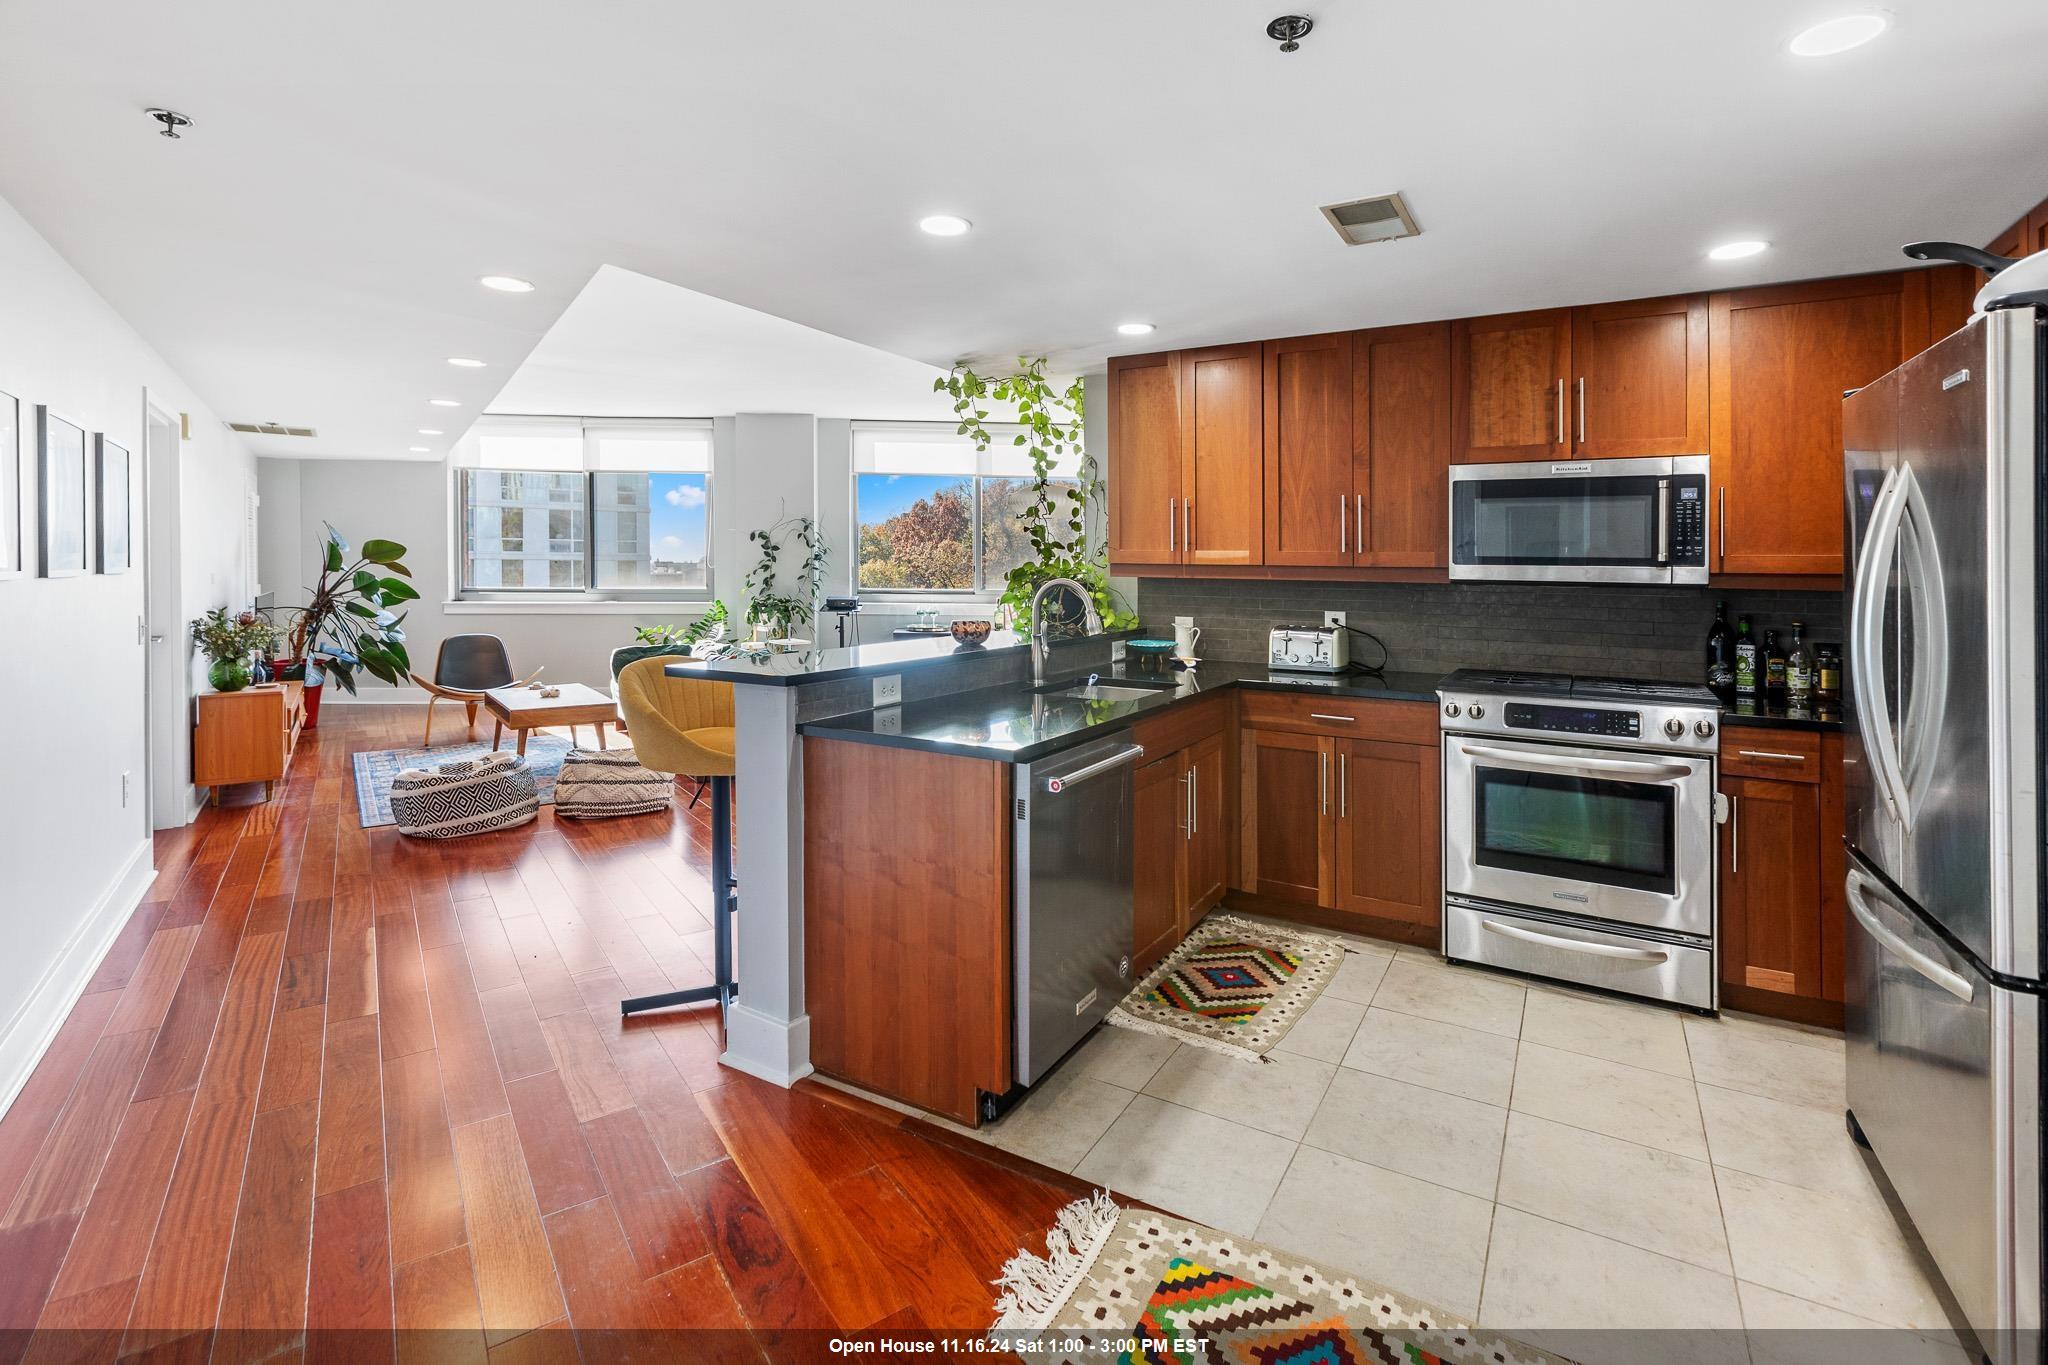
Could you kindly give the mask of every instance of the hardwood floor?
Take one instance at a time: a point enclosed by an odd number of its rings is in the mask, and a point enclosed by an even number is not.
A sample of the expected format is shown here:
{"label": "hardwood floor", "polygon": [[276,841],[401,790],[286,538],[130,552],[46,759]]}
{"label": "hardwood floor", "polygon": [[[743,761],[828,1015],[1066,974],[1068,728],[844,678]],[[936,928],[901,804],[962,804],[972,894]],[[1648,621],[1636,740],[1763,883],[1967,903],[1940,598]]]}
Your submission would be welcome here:
{"label": "hardwood floor", "polygon": [[[0,1360],[273,1359],[607,1359],[640,1351],[749,1360],[823,1356],[824,1330],[983,1332],[993,1318],[991,1281],[1018,1247],[1042,1248],[1042,1232],[1082,1186],[818,1085],[785,1091],[718,1066],[717,1018],[708,1011],[620,1020],[618,998],[707,982],[709,830],[704,809],[581,824],[543,815],[525,829],[440,846],[358,826],[350,753],[417,743],[418,708],[330,707],[307,735],[275,802],[238,789],[187,828],[158,836],[157,879],[0,1127]],[[693,1329],[686,1344],[629,1334]]]}

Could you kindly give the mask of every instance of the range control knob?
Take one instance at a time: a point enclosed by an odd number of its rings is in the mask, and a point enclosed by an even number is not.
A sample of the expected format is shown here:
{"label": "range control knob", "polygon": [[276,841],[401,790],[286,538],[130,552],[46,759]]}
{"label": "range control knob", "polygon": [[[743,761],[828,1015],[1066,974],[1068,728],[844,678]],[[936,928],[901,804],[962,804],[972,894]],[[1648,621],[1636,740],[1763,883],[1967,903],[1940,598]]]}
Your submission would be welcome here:
{"label": "range control knob", "polygon": [[1471,718],[1476,720],[1484,718],[1485,712],[1485,708],[1480,704],[1475,702],[1469,706],[1468,713]]}
{"label": "range control knob", "polygon": [[1703,739],[1711,737],[1714,733],[1715,728],[1712,722],[1703,719],[1696,722],[1694,728],[1695,735]]}
{"label": "range control knob", "polygon": [[1444,707],[1444,714],[1448,717],[1455,718],[1460,715],[1461,709],[1459,704],[1454,701],[1446,703]]}
{"label": "range control knob", "polygon": [[1685,728],[1684,721],[1672,716],[1665,721],[1663,727],[1664,733],[1668,736],[1675,739],[1683,735]]}

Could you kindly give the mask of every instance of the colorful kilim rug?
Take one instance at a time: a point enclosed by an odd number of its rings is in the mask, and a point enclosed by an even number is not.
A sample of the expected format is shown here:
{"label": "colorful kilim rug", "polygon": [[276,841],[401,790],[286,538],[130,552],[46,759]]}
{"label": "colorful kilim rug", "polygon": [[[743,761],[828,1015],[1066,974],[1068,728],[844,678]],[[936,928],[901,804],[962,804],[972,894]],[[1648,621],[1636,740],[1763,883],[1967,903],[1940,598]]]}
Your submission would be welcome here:
{"label": "colorful kilim rug", "polygon": [[992,1340],[1029,1361],[1117,1362],[1121,1365],[1207,1365],[1211,1362],[1243,1362],[1249,1365],[1393,1365],[1568,1365],[1563,1358],[1463,1322],[1396,1293],[1245,1239],[1155,1213],[1122,1210],[1103,1193],[1062,1209],[1042,1257],[1021,1251],[1004,1269]]}
{"label": "colorful kilim rug", "polygon": [[1257,1061],[1275,1046],[1332,979],[1347,949],[1339,939],[1253,921],[1234,914],[1211,914],[1128,994],[1108,1016],[1109,1023],[1138,1031],[1164,1035],[1197,1046]]}

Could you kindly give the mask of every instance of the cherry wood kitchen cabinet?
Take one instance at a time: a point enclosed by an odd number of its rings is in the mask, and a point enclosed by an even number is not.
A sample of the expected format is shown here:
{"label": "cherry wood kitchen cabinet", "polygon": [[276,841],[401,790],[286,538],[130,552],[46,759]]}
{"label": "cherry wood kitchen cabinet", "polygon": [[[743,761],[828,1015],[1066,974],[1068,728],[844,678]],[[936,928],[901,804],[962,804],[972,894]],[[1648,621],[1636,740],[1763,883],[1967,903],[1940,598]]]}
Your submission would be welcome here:
{"label": "cherry wood kitchen cabinet", "polygon": [[1109,542],[1113,562],[1148,565],[1171,564],[1180,562],[1180,504],[1183,480],[1181,444],[1179,355],[1172,353],[1111,358],[1108,365],[1109,447]]}
{"label": "cherry wood kitchen cabinet", "polygon": [[1451,324],[1440,322],[1364,330],[1352,336],[1352,475],[1354,495],[1351,562],[1363,567],[1383,569],[1443,569],[1448,557],[1448,477],[1452,444]]}
{"label": "cherry wood kitchen cabinet", "polygon": [[1263,347],[1257,342],[1184,352],[1178,357],[1182,464],[1179,544],[1182,563],[1190,565],[1246,565],[1263,563],[1263,391]]}
{"label": "cherry wood kitchen cabinet", "polygon": [[1906,272],[1717,293],[1710,298],[1710,570],[1725,575],[1807,575],[1839,578],[1842,573],[1842,394],[1882,375],[1928,342],[1924,278],[1911,282],[1918,309],[1908,307],[1909,279],[1927,272]]}
{"label": "cherry wood kitchen cabinet", "polygon": [[1264,562],[1268,564],[1325,566],[1346,564],[1354,551],[1356,496],[1352,442],[1353,338],[1348,332],[1264,342],[1263,349]]}
{"label": "cherry wood kitchen cabinet", "polygon": [[1249,692],[1240,698],[1242,886],[1252,894],[1427,931],[1440,924],[1440,775],[1435,707],[1427,702],[1357,700]]}
{"label": "cherry wood kitchen cabinet", "polygon": [[1141,975],[1175,946],[1182,935],[1182,908],[1186,902],[1187,805],[1185,791],[1185,767],[1179,752],[1144,762],[1134,773],[1133,937],[1133,975]]}
{"label": "cherry wood kitchen cabinet", "polygon": [[1572,381],[1566,398],[1573,458],[1658,457],[1706,454],[1709,434],[1708,306],[1706,297],[1697,295],[1597,305],[1573,310],[1570,343]]}
{"label": "cherry wood kitchen cabinet", "polygon": [[1147,759],[1135,773],[1133,970],[1141,975],[1178,944],[1208,911],[1219,904],[1228,886],[1228,855],[1231,832],[1226,736],[1231,717],[1229,699],[1221,698],[1179,708],[1133,727],[1132,739],[1146,749]]}
{"label": "cherry wood kitchen cabinet", "polygon": [[1461,320],[1453,324],[1453,461],[1460,464],[1563,459],[1569,454],[1566,402],[1571,340],[1571,311],[1565,308]]}

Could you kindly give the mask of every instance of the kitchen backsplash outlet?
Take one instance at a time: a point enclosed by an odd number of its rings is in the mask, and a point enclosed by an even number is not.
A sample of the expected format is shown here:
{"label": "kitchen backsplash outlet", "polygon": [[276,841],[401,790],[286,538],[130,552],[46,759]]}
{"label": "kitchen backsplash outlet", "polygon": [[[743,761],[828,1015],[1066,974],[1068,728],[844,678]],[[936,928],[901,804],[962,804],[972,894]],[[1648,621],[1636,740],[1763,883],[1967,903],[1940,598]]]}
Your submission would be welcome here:
{"label": "kitchen backsplash outlet", "polygon": [[[1758,631],[1775,628],[1788,640],[1792,621],[1805,621],[1809,643],[1842,641],[1842,595],[1838,592],[1737,591],[1706,588],[1481,583],[1415,584],[1173,579],[1146,579],[1139,584],[1137,606],[1142,619],[1154,626],[1185,614],[1204,630],[1201,653],[1220,660],[1257,661],[1266,657],[1268,631],[1274,626],[1319,621],[1325,611],[1344,611],[1352,627],[1369,631],[1386,643],[1393,670],[1432,672],[1464,667],[1499,667],[1696,682],[1703,679],[1705,639],[1717,600],[1728,602],[1730,622],[1747,613]],[[1353,657],[1372,660],[1378,652],[1354,640]]]}

